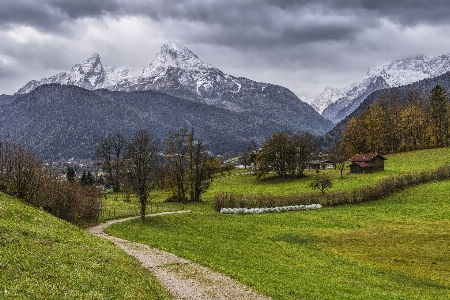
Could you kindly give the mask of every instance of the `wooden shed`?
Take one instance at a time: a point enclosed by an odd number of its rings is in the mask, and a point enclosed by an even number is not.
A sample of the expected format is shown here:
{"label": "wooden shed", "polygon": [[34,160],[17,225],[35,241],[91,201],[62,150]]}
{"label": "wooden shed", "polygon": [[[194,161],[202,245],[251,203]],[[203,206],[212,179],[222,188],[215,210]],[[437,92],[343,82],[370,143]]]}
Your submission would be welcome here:
{"label": "wooden shed", "polygon": [[377,171],[384,171],[384,161],[387,159],[381,155],[377,153],[371,154],[357,154],[349,160],[353,162],[350,166],[351,173],[369,173]]}

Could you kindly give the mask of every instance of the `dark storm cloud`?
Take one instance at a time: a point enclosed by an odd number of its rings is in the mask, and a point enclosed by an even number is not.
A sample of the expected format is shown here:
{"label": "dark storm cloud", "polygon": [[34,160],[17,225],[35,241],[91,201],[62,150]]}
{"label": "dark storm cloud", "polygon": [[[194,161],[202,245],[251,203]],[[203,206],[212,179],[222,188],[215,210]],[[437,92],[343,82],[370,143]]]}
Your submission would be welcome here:
{"label": "dark storm cloud", "polygon": [[450,8],[447,0],[438,0],[434,1],[424,0],[413,1],[409,0],[394,1],[390,0],[291,0],[281,1],[277,0],[219,1],[182,1],[170,0],[167,1],[123,2],[121,13],[137,14],[144,15],[156,21],[175,20],[190,22],[205,26],[196,32],[192,31],[186,35],[191,41],[205,43],[212,43],[234,47],[267,47],[277,43],[296,45],[320,41],[332,41],[351,40],[371,29],[380,27],[383,20],[387,20],[402,28],[424,24],[437,24],[449,22]]}
{"label": "dark storm cloud", "polygon": [[[293,83],[292,72],[305,72],[309,75],[300,77],[302,81],[313,80],[324,82],[321,74],[336,74],[342,85],[349,80],[340,75],[344,69],[349,74],[358,71],[360,75],[352,75],[355,81],[370,67],[397,59],[419,54],[434,55],[447,53],[449,44],[442,38],[438,46],[432,45],[436,38],[445,34],[450,21],[450,6],[446,0],[200,0],[0,0],[0,91],[8,88],[15,91],[28,80],[41,78],[68,69],[75,63],[95,52],[99,52],[104,59],[104,53],[117,52],[105,60],[105,64],[129,64],[131,50],[134,54],[139,48],[141,55],[133,55],[133,64],[147,63],[151,60],[146,52],[154,54],[165,41],[172,40],[182,42],[205,60],[234,74],[254,79],[271,81],[276,79],[281,86],[287,77]],[[22,78],[12,85],[13,80],[13,76]],[[279,75],[274,77],[270,74],[274,69]],[[263,73],[267,73],[266,77],[257,78]]]}
{"label": "dark storm cloud", "polygon": [[107,13],[111,13],[116,12],[119,8],[118,3],[114,1],[102,0],[79,0],[75,1],[67,0],[15,0],[2,0],[0,3],[0,28],[15,25],[25,25],[38,28],[45,31],[57,31],[62,24],[81,18],[88,17],[99,17]]}
{"label": "dark storm cloud", "polygon": [[402,26],[414,26],[420,24],[434,24],[449,23],[450,7],[448,0],[377,0],[379,1],[365,0],[356,1],[348,0],[339,0],[337,1],[332,1],[333,8],[340,9],[352,10],[355,8],[363,10],[374,16],[387,19]]}
{"label": "dark storm cloud", "polygon": [[172,20],[196,23],[200,31],[207,33],[202,37],[201,33],[191,32],[192,36],[197,38],[196,42],[211,42],[233,46],[267,46],[274,43],[300,44],[318,41],[350,39],[370,28],[380,27],[380,19],[387,19],[401,27],[422,24],[433,24],[449,21],[450,7],[447,0],[419,0],[415,1],[407,0],[394,1],[390,0],[287,0],[283,1],[275,0],[241,0],[217,1],[195,0],[186,1],[174,0],[151,0],[147,1],[119,0],[44,0],[40,1],[18,0],[1,0],[0,5],[0,27],[15,24],[25,24],[46,31],[59,31],[63,25],[82,18],[101,18],[107,15],[117,17],[128,15],[137,15],[147,17],[158,22]]}

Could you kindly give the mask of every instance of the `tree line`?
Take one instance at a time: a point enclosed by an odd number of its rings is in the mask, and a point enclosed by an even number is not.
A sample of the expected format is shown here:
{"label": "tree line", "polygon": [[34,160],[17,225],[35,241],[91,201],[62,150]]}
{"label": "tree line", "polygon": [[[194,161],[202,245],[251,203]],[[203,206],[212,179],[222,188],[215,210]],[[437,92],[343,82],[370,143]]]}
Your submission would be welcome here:
{"label": "tree line", "polygon": [[315,136],[304,131],[298,133],[294,133],[287,131],[273,133],[265,142],[260,149],[257,147],[257,143],[251,139],[247,152],[240,158],[244,166],[253,164],[254,171],[258,179],[271,172],[275,173],[280,177],[286,178],[289,177],[302,177],[306,168],[313,159],[317,158],[320,150],[320,145],[318,140]]}
{"label": "tree line", "polygon": [[155,189],[163,189],[169,191],[170,195],[167,201],[176,201],[180,202],[191,201],[201,201],[201,196],[209,187],[212,175],[220,168],[220,161],[209,153],[202,142],[195,139],[194,130],[184,127],[174,132],[161,144],[148,130],[140,130],[129,140],[119,133],[113,136],[105,138],[99,141],[96,153],[100,168],[104,173],[106,184],[116,192],[123,190],[131,191],[138,195],[141,209],[141,218],[144,219],[149,193]]}
{"label": "tree line", "polygon": [[431,95],[427,98],[418,93],[410,93],[405,102],[401,103],[398,95],[385,96],[377,101],[367,110],[357,118],[352,118],[347,125],[347,129],[343,132],[342,141],[340,147],[344,147],[349,156],[359,153],[377,152],[388,153],[410,151],[430,148],[445,147],[450,145],[450,106],[447,94],[443,87],[437,85],[432,90]]}

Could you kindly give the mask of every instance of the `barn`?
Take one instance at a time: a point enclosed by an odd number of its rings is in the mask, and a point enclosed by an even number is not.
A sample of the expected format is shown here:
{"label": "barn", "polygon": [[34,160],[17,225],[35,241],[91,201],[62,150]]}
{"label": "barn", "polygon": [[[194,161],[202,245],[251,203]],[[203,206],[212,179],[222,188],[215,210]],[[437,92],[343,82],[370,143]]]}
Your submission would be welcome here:
{"label": "barn", "polygon": [[353,163],[349,166],[352,173],[369,173],[377,171],[384,171],[384,161],[387,159],[381,155],[377,153],[372,154],[357,154],[353,156],[353,157],[349,159]]}

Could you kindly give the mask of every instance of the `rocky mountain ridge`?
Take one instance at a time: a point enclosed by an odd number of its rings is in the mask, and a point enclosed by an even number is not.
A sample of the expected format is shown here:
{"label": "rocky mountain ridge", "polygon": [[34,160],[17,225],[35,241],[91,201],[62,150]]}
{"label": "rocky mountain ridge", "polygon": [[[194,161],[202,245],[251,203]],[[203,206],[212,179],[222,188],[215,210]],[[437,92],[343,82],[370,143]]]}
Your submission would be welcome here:
{"label": "rocky mountain ridge", "polygon": [[[171,42],[164,45],[151,63],[146,66],[140,74],[134,75],[132,70],[127,68],[103,67],[98,54],[93,55],[70,70],[39,81],[31,81],[16,93],[13,102],[2,106],[3,111],[0,115],[0,127],[12,137],[17,137],[43,155],[53,155],[58,157],[87,155],[85,149],[91,149],[98,138],[118,132],[128,133],[137,128],[146,128],[156,132],[161,139],[171,130],[176,130],[178,126],[189,126],[199,133],[199,138],[207,142],[218,155],[223,151],[243,151],[251,138],[264,139],[274,132],[285,130],[296,132],[303,130],[318,135],[323,134],[330,129],[332,124],[287,88],[280,86],[225,74],[217,68],[201,60],[189,49],[178,43]],[[73,113],[67,112],[66,107],[72,107],[74,102],[80,102],[79,108],[90,113],[79,113],[77,119],[73,121]],[[71,139],[78,140],[84,147],[77,147],[71,150],[66,148]],[[77,125],[69,130],[70,134],[63,130],[73,122]],[[109,119],[105,124],[97,120],[103,118]],[[34,128],[41,130],[37,133]],[[74,106],[72,110],[78,111]]]}
{"label": "rocky mountain ridge", "polygon": [[146,66],[140,74],[134,76],[128,68],[103,67],[98,54],[93,55],[80,64],[75,65],[70,72],[65,72],[37,81],[31,81],[18,91],[18,95],[28,93],[37,87],[43,84],[55,83],[65,85],[74,85],[88,90],[107,89],[113,91],[139,91],[152,90],[162,92],[173,96],[223,108],[235,112],[242,112],[261,117],[265,116],[281,125],[296,131],[303,130],[316,134],[322,134],[331,128],[331,123],[323,118],[310,106],[302,101],[293,93],[284,87],[267,83],[256,82],[249,79],[225,74],[217,68],[199,59],[195,54],[182,44],[174,42],[169,42],[161,47],[160,51],[152,62]]}
{"label": "rocky mountain ridge", "polygon": [[385,65],[374,68],[369,70],[361,82],[353,84],[351,86],[341,89],[328,88],[310,103],[322,116],[336,124],[347,116],[361,104],[368,95],[375,91],[389,87],[397,87],[410,84],[421,80],[438,76],[450,71],[450,55],[442,55],[429,58],[423,55],[412,58],[397,60]]}
{"label": "rocky mountain ridge", "polygon": [[344,132],[350,119],[359,117],[362,114],[375,102],[381,99],[389,105],[401,105],[410,104],[414,101],[427,101],[431,94],[433,88],[437,85],[442,86],[446,91],[450,91],[450,71],[438,76],[429,78],[427,78],[410,84],[397,87],[381,89],[374,92],[364,98],[361,104],[356,108],[347,116],[334,126],[334,128],[321,137],[321,142],[324,147],[330,147],[341,138],[342,133]]}

